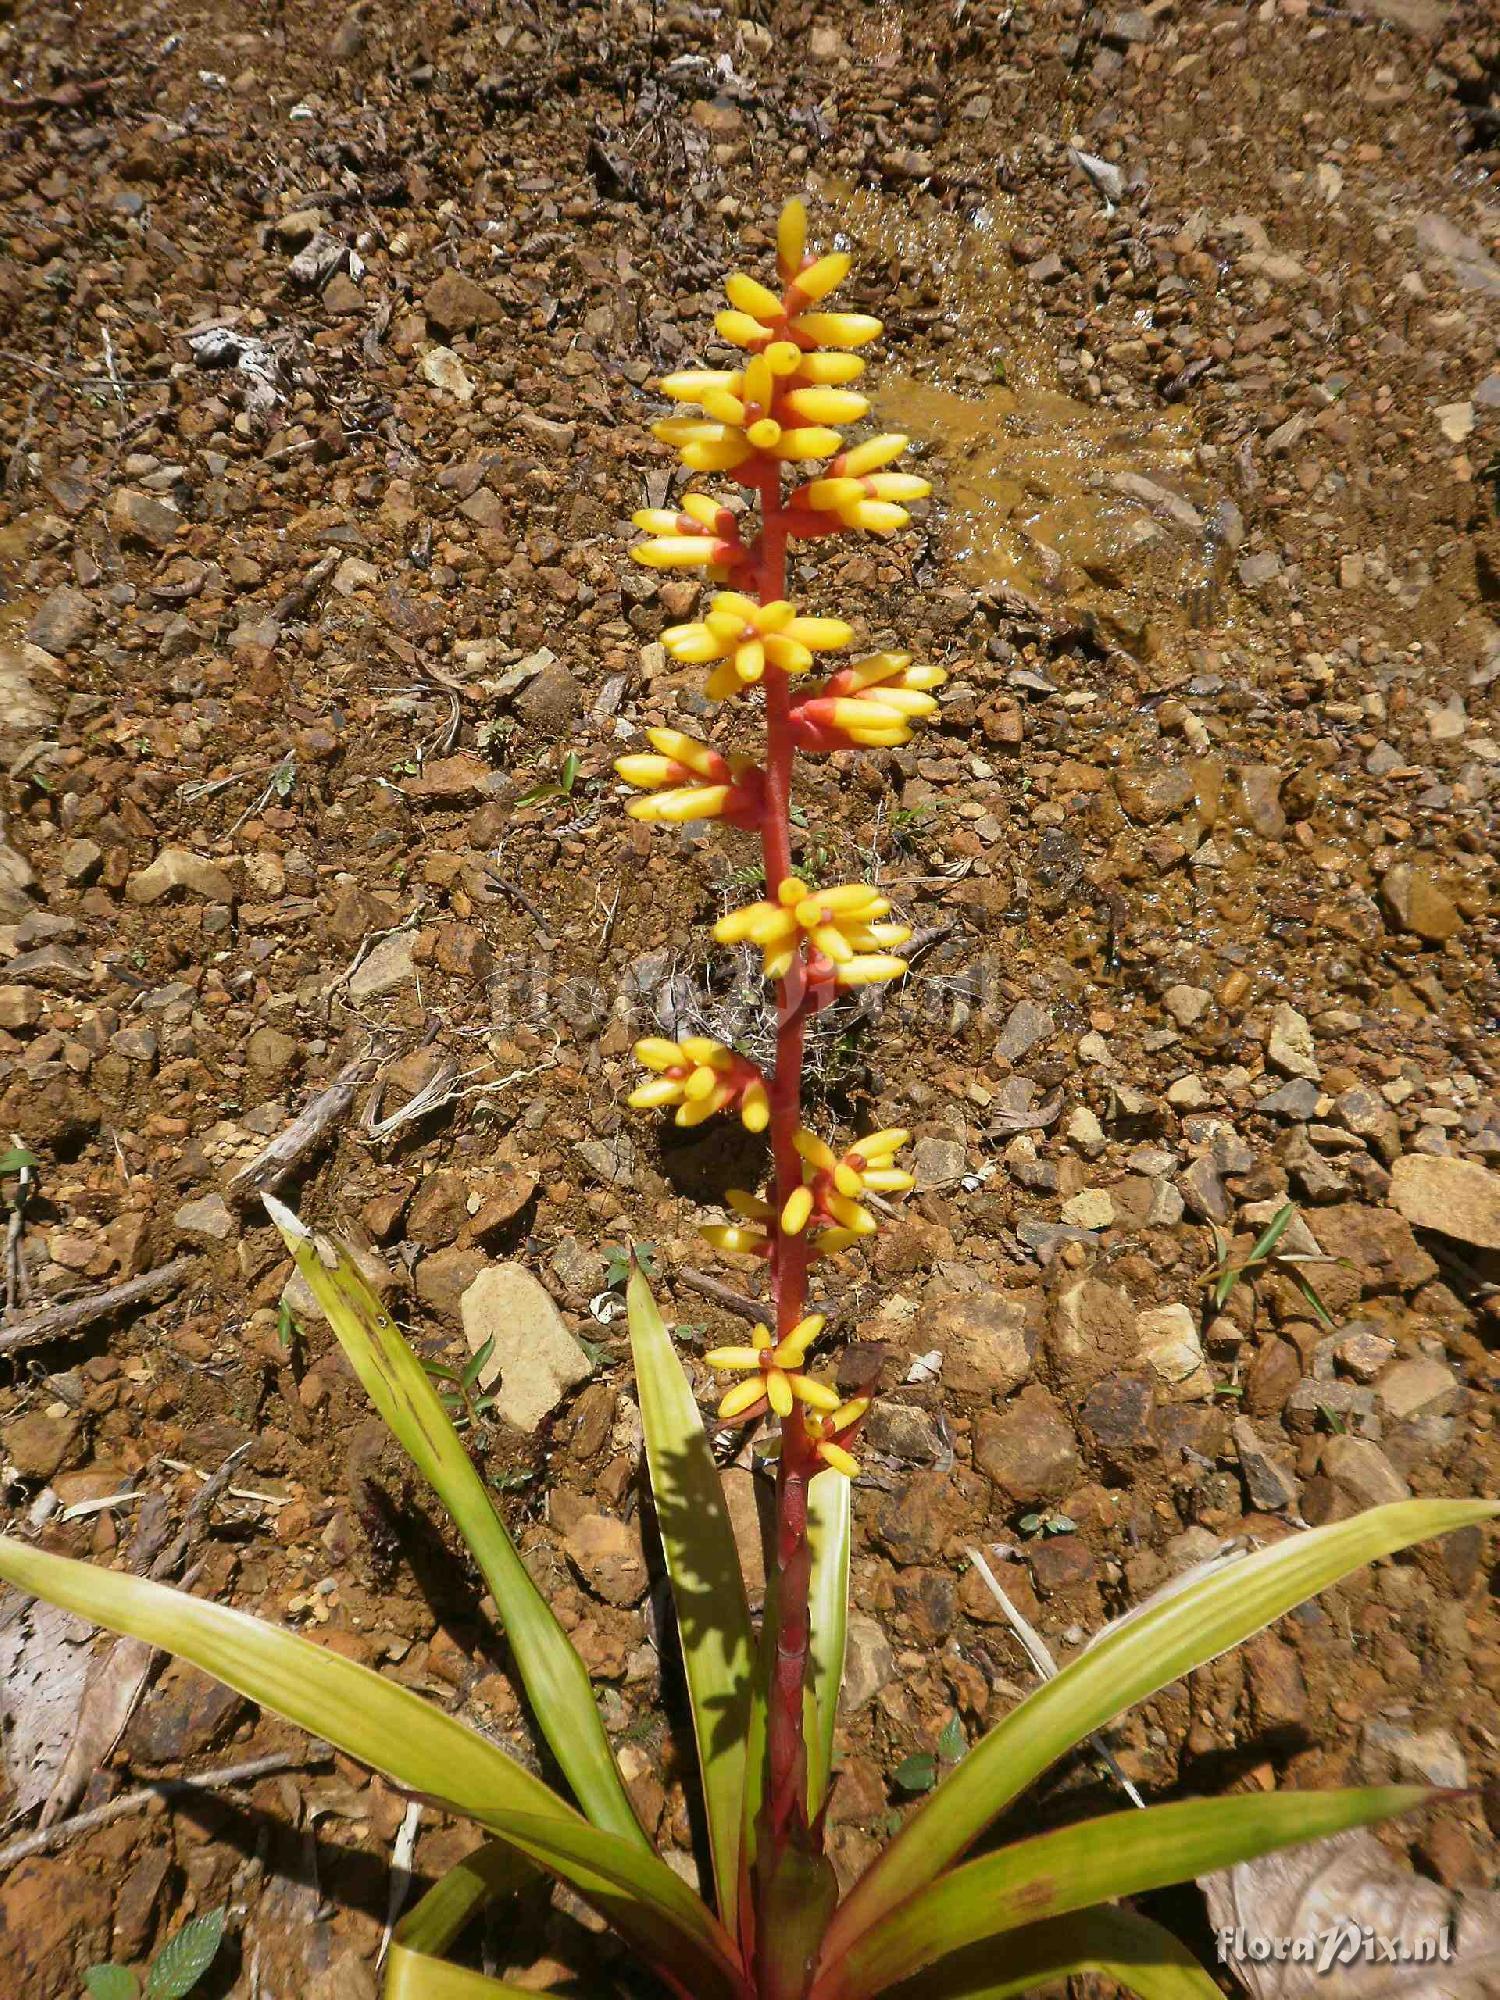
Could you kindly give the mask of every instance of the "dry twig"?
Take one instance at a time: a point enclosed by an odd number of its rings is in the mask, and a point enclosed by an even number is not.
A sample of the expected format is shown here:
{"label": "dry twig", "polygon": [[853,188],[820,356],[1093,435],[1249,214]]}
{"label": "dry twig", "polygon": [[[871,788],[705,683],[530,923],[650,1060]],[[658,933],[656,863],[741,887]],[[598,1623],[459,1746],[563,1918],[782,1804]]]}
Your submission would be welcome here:
{"label": "dry twig", "polygon": [[0,1355],[78,1331],[131,1306],[158,1299],[174,1291],[199,1264],[197,1256],[187,1255],[134,1278],[72,1300],[42,1308],[0,1329]]}

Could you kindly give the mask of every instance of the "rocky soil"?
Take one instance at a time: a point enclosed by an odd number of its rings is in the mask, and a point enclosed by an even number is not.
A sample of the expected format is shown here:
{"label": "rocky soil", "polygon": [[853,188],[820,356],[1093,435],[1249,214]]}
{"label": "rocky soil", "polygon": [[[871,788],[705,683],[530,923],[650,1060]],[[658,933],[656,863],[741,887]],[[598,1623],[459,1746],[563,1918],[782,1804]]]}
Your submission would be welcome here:
{"label": "rocky soil", "polygon": [[[967,1553],[977,1547],[1059,1658],[1192,1561],[1403,1494],[1498,1492],[1490,1349],[1500,1330],[1500,1118],[1494,1041],[1500,424],[1497,30],[1488,8],[1421,0],[798,6],[367,4],[354,9],[14,5],[0,22],[0,752],[0,1134],[38,1162],[10,1176],[0,1456],[9,1526],[67,1552],[193,1575],[193,1587],[315,1634],[535,1755],[503,1653],[466,1565],[361,1401],[254,1199],[271,1141],[308,1135],[280,1193],[357,1242],[424,1354],[453,1366],[493,1333],[495,1409],[471,1434],[499,1500],[596,1676],[642,1818],[692,1867],[682,1720],[607,1245],[648,1241],[687,1355],[738,1325],[692,1224],[759,1163],[739,1131],[663,1132],[621,1108],[634,1036],[697,1022],[747,1032],[737,968],[709,955],[707,925],[753,880],[742,835],[652,835],[623,818],[608,762],[648,724],[702,716],[698,682],[656,643],[693,591],[627,564],[628,516],[674,477],[647,431],[655,375],[702,354],[720,272],[763,255],[775,205],[795,190],[861,253],[858,300],[888,320],[882,415],[913,430],[945,499],[914,535],[804,565],[805,598],[948,667],[943,721],[908,751],[805,770],[801,858],[834,878],[875,867],[922,936],[916,978],[818,1040],[815,1120],[912,1125],[919,1185],[871,1259],[829,1271],[848,1380],[885,1386],[865,1456],[835,1853],[852,1874],[932,1768],[1030,1687],[1033,1671]],[[288,1768],[71,1836],[0,1879],[0,1992],[70,2000],[93,1959],[142,1960],[186,1910],[232,1906],[217,1990],[253,2000],[370,2000],[404,1800],[341,1760],[304,1763],[295,1733],[169,1665],[70,1787],[64,1817],[167,1777],[287,1753]],[[1483,1537],[1466,1533],[1351,1583],[1132,1715],[1113,1740],[1120,1768],[1149,1796],[1400,1774],[1473,1789],[1383,1838],[1403,1862],[1460,1896],[1493,1877],[1500,1815],[1500,1640]],[[5,1605],[11,1840],[27,1834],[68,1742],[86,1647]],[[488,1938],[487,1963],[578,1994],[624,1990],[572,1905],[541,1902]],[[1209,1306],[1216,1229],[1239,1259],[1286,1200],[1299,1208],[1279,1258]],[[1124,1803],[1086,1763],[1054,1775],[1023,1823]],[[29,1675],[66,1661],[75,1691],[34,1742],[16,1734]],[[412,1865],[430,1877],[472,1838],[426,1811]],[[727,1476],[752,1567],[759,1480],[747,1450]],[[35,1317],[161,1271],[112,1318]],[[1206,1948],[1201,1902],[1184,1893],[1165,1912]]]}

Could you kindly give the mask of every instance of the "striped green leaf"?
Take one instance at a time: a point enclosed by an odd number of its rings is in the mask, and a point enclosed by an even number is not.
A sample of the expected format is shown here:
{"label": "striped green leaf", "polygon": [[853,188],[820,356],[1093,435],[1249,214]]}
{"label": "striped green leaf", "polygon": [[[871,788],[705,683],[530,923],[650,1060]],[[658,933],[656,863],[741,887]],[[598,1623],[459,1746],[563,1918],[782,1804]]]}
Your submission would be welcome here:
{"label": "striped green leaf", "polygon": [[1100,1640],[1024,1700],[973,1749],[908,1820],[898,1837],[865,1873],[834,1918],[823,1963],[836,1966],[865,1931],[940,1875],[1042,1771],[1120,1713],[1253,1635],[1282,1614],[1357,1568],[1411,1544],[1500,1514],[1496,1502],[1415,1499],[1374,1509],[1352,1519],[1288,1537],[1214,1573],[1114,1625]]}
{"label": "striped green leaf", "polygon": [[649,1849],[594,1827],[501,1749],[414,1693],[313,1642],[236,1611],[151,1582],[49,1554],[0,1537],[0,1579],[119,1632],[175,1653],[259,1704],[314,1733],[401,1787],[474,1821],[575,1886],[656,1969],[671,1990],[693,2000],[744,2000],[746,1989],[728,1939],[704,1903]]}
{"label": "striped green leaf", "polygon": [[442,1501],[471,1552],[498,1607],[507,1640],[538,1725],[587,1817],[597,1826],[651,1851],[627,1798],[583,1663],[524,1565],[430,1378],[353,1260],[341,1247],[311,1231],[280,1201],[262,1198],[372,1403]]}
{"label": "striped green leaf", "polygon": [[831,1770],[834,1735],[846,1656],[852,1507],[850,1481],[840,1472],[829,1468],[813,1477],[808,1489],[808,1534],[811,1543],[809,1713],[807,1736],[809,1814],[814,1818],[824,1802]]}
{"label": "striped green leaf", "polygon": [[636,1268],[627,1284],[628,1320],[652,1490],[673,1596],[698,1750],[719,1909],[727,1930],[735,1932],[740,1881],[740,1845],[753,1644],[744,1581],[722,1486],[693,1392],[643,1273]]}
{"label": "striped green leaf", "polygon": [[1074,1975],[1101,1973],[1143,2000],[1223,2000],[1220,1988],[1190,1951],[1165,1929],[1133,1913],[1105,1907],[1030,1925],[1007,1936],[1002,1967],[992,1945],[975,1946],[940,1962],[934,1969],[888,1990],[887,2000],[1010,2000],[1045,1985],[1049,1989]]}
{"label": "striped green leaf", "polygon": [[817,1985],[817,2000],[870,2000],[953,1952],[1000,1937],[1032,1922],[1189,1880],[1287,1846],[1318,1839],[1412,1809],[1434,1796],[1426,1787],[1391,1786],[1323,1791],[1263,1793],[1181,1802],[1093,1819],[1006,1847],[945,1875],[868,1931]]}

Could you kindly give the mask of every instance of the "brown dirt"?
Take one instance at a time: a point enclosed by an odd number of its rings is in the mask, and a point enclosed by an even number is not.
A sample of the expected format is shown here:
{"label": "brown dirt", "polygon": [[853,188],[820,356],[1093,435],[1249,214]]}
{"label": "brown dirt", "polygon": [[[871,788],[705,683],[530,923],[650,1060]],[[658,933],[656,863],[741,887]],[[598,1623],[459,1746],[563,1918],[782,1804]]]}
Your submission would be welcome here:
{"label": "brown dirt", "polygon": [[[286,1191],[305,1213],[374,1247],[422,1351],[460,1357],[459,1295],[487,1261],[523,1262],[597,1348],[594,1379],[531,1436],[486,1424],[475,1446],[599,1680],[643,1816],[689,1852],[676,1681],[656,1655],[658,1598],[568,1566],[564,1538],[593,1512],[641,1520],[637,1434],[600,1244],[650,1240],[688,1349],[734,1324],[684,1283],[698,1202],[757,1171],[743,1135],[659,1133],[621,1109],[636,1033],[740,1016],[705,927],[750,882],[743,836],[648,836],[621,815],[608,760],[646,724],[702,714],[696,681],[653,642],[692,594],[627,564],[628,514],[671,477],[647,431],[654,374],[701,354],[720,272],[762,258],[774,205],[797,189],[860,250],[857,301],[887,318],[881,415],[914,431],[945,497],[917,534],[804,562],[804,596],[949,668],[943,722],[906,753],[803,769],[801,858],[833,877],[871,864],[929,942],[910,987],[819,1040],[815,1116],[913,1125],[923,1185],[870,1262],[832,1273],[826,1294],[861,1338],[842,1366],[890,1385],[857,1500],[858,1679],[834,1813],[840,1869],[853,1871],[905,1804],[893,1774],[956,1715],[970,1738],[1031,1680],[963,1551],[982,1542],[1059,1655],[1226,1536],[1271,1536],[1388,1492],[1493,1493],[1494,1249],[1410,1229],[1387,1201],[1397,1151],[1500,1164],[1494,1064],[1500,400],[1493,17],[1464,4],[861,7],[837,12],[407,6],[65,10],[21,0],[0,27],[8,101],[0,107],[0,738],[0,1124],[41,1158],[21,1245],[26,1309],[201,1253],[166,1303],[12,1358],[0,1418],[12,1526],[99,1561],[138,1553],[145,1503],[65,1519],[66,1507],[134,1488],[173,1524],[229,1450],[251,1446],[200,1550],[197,1588],[321,1635],[532,1752],[502,1653],[466,1571],[314,1322],[283,1341],[286,1260],[256,1207],[197,1209],[353,1059],[368,1059],[352,1110]],[[1130,1716],[1115,1739],[1121,1766],[1155,1798],[1236,1782],[1305,1784],[1459,1759],[1476,1792],[1387,1838],[1455,1889],[1494,1874],[1500,1643],[1478,1535],[1385,1567]],[[56,2000],[103,1949],[140,1959],[184,1909],[234,1905],[234,1993],[370,1996],[401,1799],[341,1761],[82,1837],[0,1882],[0,1991]],[[294,1744],[294,1733],[166,1671],[81,1802]],[[1313,1271],[1339,1331],[1329,1338],[1283,1269],[1203,1314],[1212,1219],[1244,1246],[1285,1195],[1337,1263]],[[490,1940],[497,1967],[584,1956],[583,1992],[615,1990],[572,1911]],[[1119,1799],[1084,1765],[1055,1777],[1025,1823]],[[447,1065],[457,1096],[383,1140],[367,1130]],[[428,1813],[416,1867],[435,1874],[470,1838]],[[1281,1467],[1282,1507],[1248,1480],[1244,1422]],[[158,901],[148,866],[171,848],[200,858]],[[572,793],[536,798],[573,749]]]}

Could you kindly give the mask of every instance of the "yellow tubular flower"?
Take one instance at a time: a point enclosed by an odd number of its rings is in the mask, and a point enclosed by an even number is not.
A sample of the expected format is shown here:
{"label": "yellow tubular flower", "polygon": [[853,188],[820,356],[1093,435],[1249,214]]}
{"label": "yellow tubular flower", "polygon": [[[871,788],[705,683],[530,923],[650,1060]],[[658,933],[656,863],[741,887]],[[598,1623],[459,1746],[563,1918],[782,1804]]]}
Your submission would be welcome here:
{"label": "yellow tubular flower", "polygon": [[704,619],[664,629],[660,641],[674,658],[689,663],[723,662],[722,668],[709,678],[708,693],[719,700],[761,680],[768,664],[793,675],[809,670],[816,652],[834,650],[851,643],[853,631],[843,620],[803,616],[785,599],[763,605],[738,592],[719,592]]}
{"label": "yellow tubular flower", "polygon": [[806,253],[807,219],[805,204],[795,197],[784,206],[777,224],[777,262],[778,274],[784,284],[790,284],[800,270]]}
{"label": "yellow tubular flower", "polygon": [[753,1328],[752,1345],[717,1348],[706,1355],[708,1364],[719,1369],[745,1372],[750,1379],[731,1388],[720,1403],[719,1416],[726,1421],[768,1404],[781,1418],[789,1416],[795,1401],[818,1413],[832,1414],[842,1406],[836,1390],[801,1372],[801,1364],[825,1323],[822,1315],[810,1315],[801,1321],[778,1343],[768,1327],[758,1324]]}
{"label": "yellow tubular flower", "polygon": [[858,1463],[845,1447],[843,1440],[851,1436],[865,1416],[870,1406],[870,1397],[857,1397],[841,1404],[830,1412],[809,1419],[809,1429],[815,1440],[814,1448],[816,1456],[824,1463],[850,1478],[857,1476],[859,1469]]}
{"label": "yellow tubular flower", "polygon": [[653,538],[631,550],[633,559],[650,568],[665,569],[726,566],[743,554],[735,514],[705,494],[685,494],[679,510],[667,508],[638,510],[632,517],[635,526]]}
{"label": "yellow tubular flower", "polygon": [[763,1131],[769,1121],[769,1102],[764,1082],[756,1066],[719,1042],[707,1037],[686,1037],[681,1043],[658,1037],[647,1037],[635,1043],[635,1058],[654,1073],[651,1080],[637,1087],[626,1100],[632,1109],[676,1108],[675,1123],[685,1127],[695,1126],[722,1109],[737,1107],[745,1127],[753,1132]]}
{"label": "yellow tubular flower", "polygon": [[615,759],[614,770],[626,783],[654,795],[631,803],[626,812],[639,821],[680,823],[719,817],[748,830],[759,826],[764,810],[764,774],[752,759],[742,756],[723,757],[708,745],[671,728],[656,728],[646,731],[656,755],[637,753]]}
{"label": "yellow tubular flower", "polygon": [[838,1156],[826,1142],[806,1128],[799,1128],[793,1140],[803,1163],[804,1184],[783,1206],[779,1226],[784,1234],[799,1234],[814,1218],[831,1223],[845,1242],[874,1234],[878,1227],[875,1217],[859,1203],[858,1197],[868,1192],[884,1194],[908,1191],[915,1183],[911,1174],[894,1166],[894,1155],[911,1135],[903,1128],[889,1128],[866,1136]]}
{"label": "yellow tubular flower", "polygon": [[793,503],[821,513],[834,513],[844,526],[884,534],[905,526],[910,517],[902,503],[927,497],[931,491],[930,483],[916,475],[881,470],[899,456],[909,440],[902,434],[884,434],[841,453],[829,467],[825,476],[798,490]]}
{"label": "yellow tubular flower", "polygon": [[793,734],[800,749],[817,752],[849,747],[888,747],[911,740],[911,723],[928,719],[938,712],[938,703],[930,692],[948,679],[945,670],[932,665],[913,665],[909,653],[883,651],[851,664],[822,684],[809,687],[793,706]]}
{"label": "yellow tubular flower", "polygon": [[879,337],[883,331],[883,322],[872,316],[850,312],[804,312],[790,322],[790,333],[815,345],[841,349],[856,349]]}
{"label": "yellow tubular flower", "polygon": [[803,938],[832,965],[836,984],[844,986],[886,982],[905,973],[905,962],[889,955],[890,948],[905,942],[911,934],[907,926],[883,922],[892,908],[887,899],[865,884],[848,884],[812,892],[794,876],[781,883],[775,903],[764,899],[729,913],[715,925],[715,938],[727,946],[748,941],[762,950],[765,975],[771,979],[784,978],[798,955]]}

